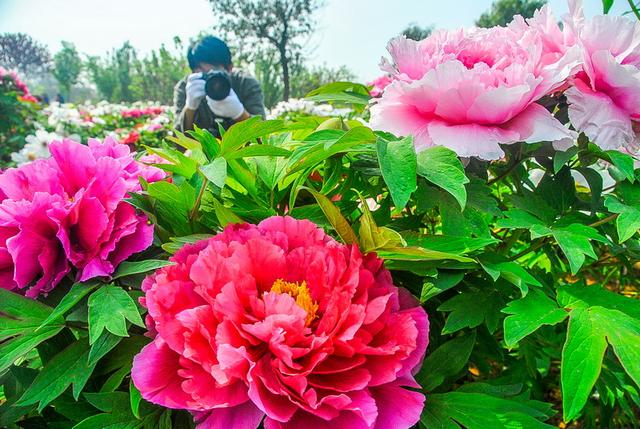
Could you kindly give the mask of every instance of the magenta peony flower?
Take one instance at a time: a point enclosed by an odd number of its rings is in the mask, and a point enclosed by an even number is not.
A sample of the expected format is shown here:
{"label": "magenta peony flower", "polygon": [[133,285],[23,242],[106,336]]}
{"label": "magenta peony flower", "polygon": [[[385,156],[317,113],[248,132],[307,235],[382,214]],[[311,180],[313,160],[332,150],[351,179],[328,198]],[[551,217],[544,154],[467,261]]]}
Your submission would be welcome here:
{"label": "magenta peony flower", "polygon": [[371,123],[374,128],[400,135],[413,135],[417,151],[436,145],[448,147],[463,157],[475,156],[488,160],[499,159],[505,154],[498,144],[511,144],[517,142],[555,141],[575,138],[575,134],[567,129],[536,101],[562,87],[579,63],[577,48],[559,53],[550,50],[551,45],[534,29],[517,20],[512,26],[452,31],[437,31],[422,41],[409,40],[403,37],[393,39],[388,46],[394,64],[383,59],[382,69],[393,74],[394,80],[371,107]]}
{"label": "magenta peony flower", "polygon": [[110,139],[105,139],[104,144],[92,139],[88,146],[67,139],[52,142],[49,147],[52,157],[35,161],[20,167],[8,169],[0,174],[0,191],[4,194],[0,209],[0,276],[5,289],[29,288],[25,294],[31,297],[51,291],[73,265],[78,271],[78,280],[82,281],[98,276],[110,275],[118,264],[131,255],[147,248],[152,242],[153,226],[148,224],[145,216],[137,213],[134,208],[123,200],[130,192],[139,190],[138,176],[142,176],[152,181],[164,176],[160,170],[137,162],[127,148]]}
{"label": "magenta peony flower", "polygon": [[635,152],[639,149],[638,132],[640,117],[640,22],[625,17],[617,16],[599,15],[589,20],[585,20],[580,1],[573,4],[573,12],[570,25],[565,27],[574,34],[583,55],[583,67],[574,80],[574,86],[567,90],[566,94],[569,104],[569,118],[576,129],[585,133],[589,139],[604,149],[625,149]]}
{"label": "magenta peony flower", "polygon": [[418,421],[425,396],[408,388],[419,388],[413,376],[421,364],[428,341],[428,320],[425,312],[408,292],[393,285],[391,275],[375,255],[362,255],[357,247],[341,245],[311,223],[287,217],[272,217],[256,225],[236,225],[208,240],[185,246],[172,259],[176,264],[159,270],[144,281],[142,303],[148,308],[147,325],[154,340],[135,357],[131,377],[146,400],[171,408],[189,410],[193,413],[200,429],[255,429],[263,419],[266,429],[288,428],[395,429],[409,428]]}
{"label": "magenta peony flower", "polygon": [[61,244],[57,237],[58,229],[57,221],[67,213],[64,199],[58,195],[53,195],[43,192],[37,192],[28,200],[4,200],[0,206],[0,286],[9,290],[30,286],[24,295],[34,298],[51,290],[70,270],[70,266]]}

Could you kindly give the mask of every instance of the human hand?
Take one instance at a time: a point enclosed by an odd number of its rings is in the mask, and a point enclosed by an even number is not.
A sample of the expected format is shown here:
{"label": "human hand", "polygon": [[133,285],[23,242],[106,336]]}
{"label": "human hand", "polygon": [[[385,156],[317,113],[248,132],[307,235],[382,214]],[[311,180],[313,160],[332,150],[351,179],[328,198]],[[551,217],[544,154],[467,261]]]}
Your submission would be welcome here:
{"label": "human hand", "polygon": [[207,96],[206,98],[209,108],[216,116],[235,120],[242,116],[245,110],[243,105],[236,94],[232,88],[229,95],[222,100],[214,100]]}
{"label": "human hand", "polygon": [[186,97],[185,108],[192,110],[196,110],[198,107],[201,101],[205,96],[205,85],[206,83],[204,79],[202,79],[202,73],[193,73],[187,78],[186,89]]}

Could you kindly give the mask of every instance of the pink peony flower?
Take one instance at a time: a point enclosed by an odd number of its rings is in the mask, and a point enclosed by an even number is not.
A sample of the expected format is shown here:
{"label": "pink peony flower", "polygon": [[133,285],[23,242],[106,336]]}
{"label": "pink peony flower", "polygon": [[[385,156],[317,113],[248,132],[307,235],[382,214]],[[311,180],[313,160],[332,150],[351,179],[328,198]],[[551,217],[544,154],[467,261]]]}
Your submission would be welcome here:
{"label": "pink peony flower", "polygon": [[392,81],[391,77],[385,73],[384,75],[380,76],[367,85],[374,87],[370,91],[371,97],[377,97],[381,96],[384,90]]}
{"label": "pink peony flower", "polygon": [[635,153],[640,146],[638,136],[640,116],[640,22],[621,16],[598,15],[589,20],[585,19],[580,2],[574,2],[570,25],[566,26],[574,35],[583,55],[583,67],[574,80],[574,85],[565,92],[569,105],[569,118],[576,129],[585,133],[591,141],[604,149],[625,149]]}
{"label": "pink peony flower", "polygon": [[436,145],[448,147],[463,157],[475,156],[488,160],[499,159],[505,154],[499,145],[520,142],[556,141],[575,138],[575,134],[567,129],[536,101],[562,87],[566,80],[578,66],[579,55],[576,49],[554,54],[549,49],[549,45],[535,29],[518,22],[509,27],[448,31],[437,31],[422,41],[413,41],[402,37],[391,40],[388,48],[394,63],[383,60],[382,69],[392,74],[394,81],[386,88],[382,97],[374,101],[371,110],[371,123],[374,128],[400,135],[413,135],[417,151]]}
{"label": "pink peony flower", "polygon": [[0,206],[0,276],[4,281],[1,286],[8,289],[27,288],[26,295],[32,297],[51,291],[73,265],[78,271],[78,279],[82,281],[98,276],[111,275],[119,263],[131,255],[147,248],[151,243],[153,236],[153,226],[148,224],[146,217],[137,213],[134,208],[123,200],[129,193],[140,189],[138,176],[146,177],[152,181],[165,176],[160,170],[137,162],[127,148],[110,139],[103,141],[91,140],[88,146],[66,139],[50,143],[51,158],[38,160],[20,167],[8,169],[0,174],[0,188],[4,198]]}
{"label": "pink peony flower", "polygon": [[142,303],[148,308],[147,325],[154,340],[135,357],[131,377],[146,400],[171,408],[190,410],[194,415],[199,429],[255,429],[263,419],[265,429],[308,428],[356,428],[395,429],[409,428],[418,421],[424,401],[423,394],[406,388],[419,388],[413,376],[421,364],[428,341],[428,320],[425,312],[408,292],[393,285],[391,275],[374,254],[363,256],[357,247],[341,245],[311,223],[287,217],[272,217],[256,225],[233,225],[211,239],[185,246],[172,259],[176,264],[159,270],[144,281]]}

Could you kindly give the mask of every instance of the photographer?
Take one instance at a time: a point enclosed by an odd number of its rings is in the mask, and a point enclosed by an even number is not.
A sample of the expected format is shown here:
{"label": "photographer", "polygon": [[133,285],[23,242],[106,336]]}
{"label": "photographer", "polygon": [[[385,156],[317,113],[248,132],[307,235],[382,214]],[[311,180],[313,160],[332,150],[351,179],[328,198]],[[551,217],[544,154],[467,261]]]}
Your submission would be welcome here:
{"label": "photographer", "polygon": [[233,70],[230,50],[224,41],[212,36],[206,36],[190,45],[187,55],[188,62],[193,73],[179,82],[174,88],[174,105],[176,110],[175,127],[182,132],[194,129],[194,124],[201,128],[207,129],[215,135],[219,136],[218,123],[219,121],[225,130],[235,123],[247,119],[252,116],[265,116],[265,109],[263,101],[263,95],[259,82],[254,78],[246,74]]}

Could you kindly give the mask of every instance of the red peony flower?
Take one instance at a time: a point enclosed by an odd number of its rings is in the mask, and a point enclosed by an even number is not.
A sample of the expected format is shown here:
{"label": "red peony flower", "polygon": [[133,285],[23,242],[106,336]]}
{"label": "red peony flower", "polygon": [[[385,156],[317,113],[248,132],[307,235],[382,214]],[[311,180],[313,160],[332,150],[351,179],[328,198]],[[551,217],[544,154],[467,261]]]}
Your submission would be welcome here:
{"label": "red peony flower", "polygon": [[135,131],[131,131],[121,142],[121,143],[126,144],[134,144],[139,140],[140,136],[139,132]]}
{"label": "red peony flower", "polygon": [[292,428],[356,428],[395,429],[409,428],[418,421],[424,401],[423,394],[408,388],[419,388],[413,376],[421,364],[428,341],[428,320],[425,312],[407,291],[394,286],[390,274],[374,254],[362,255],[357,247],[338,243],[309,221],[301,221],[288,217],[272,217],[256,225],[233,225],[211,239],[185,246],[172,259],[176,264],[159,270],[144,281],[142,302],[148,309],[147,323],[153,340],[134,360],[132,378],[145,399],[165,407],[188,410],[193,413],[200,429],[255,429],[263,419],[265,429]]}

